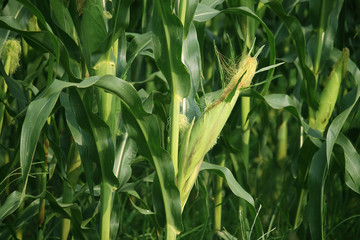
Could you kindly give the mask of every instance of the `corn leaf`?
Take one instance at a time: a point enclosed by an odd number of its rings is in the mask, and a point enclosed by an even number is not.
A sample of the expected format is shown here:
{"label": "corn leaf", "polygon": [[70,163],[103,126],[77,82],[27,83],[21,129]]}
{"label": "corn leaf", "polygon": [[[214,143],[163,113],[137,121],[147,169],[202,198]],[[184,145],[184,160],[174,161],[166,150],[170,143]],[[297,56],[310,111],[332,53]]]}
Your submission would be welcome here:
{"label": "corn leaf", "polygon": [[194,17],[194,21],[201,22],[205,22],[211,19],[216,16],[220,13],[220,11],[215,9],[214,8],[209,6],[202,3],[199,3],[197,6]]}
{"label": "corn leaf", "polygon": [[95,140],[93,136],[91,136],[91,128],[90,124],[84,116],[86,116],[86,112],[84,108],[83,104],[76,90],[72,90],[71,99],[71,106],[70,104],[69,95],[64,93],[63,92],[60,96],[61,103],[65,110],[67,124],[73,137],[80,155],[81,157],[82,164],[89,189],[92,196],[94,195],[93,188],[94,188],[93,163],[96,162],[98,163],[98,154],[96,151],[96,147]]}
{"label": "corn leaf", "polygon": [[176,15],[172,13],[169,2],[157,0],[154,3],[154,10],[152,22],[153,39],[155,60],[157,65],[166,78],[173,93],[183,98],[188,96],[191,86],[190,77],[188,72],[181,60],[183,40],[183,28],[181,22]]}
{"label": "corn leaf", "polygon": [[325,142],[318,151],[314,155],[311,161],[309,172],[308,180],[309,196],[308,210],[310,231],[311,235],[311,239],[318,240],[324,239],[324,231],[323,227],[325,215],[324,217],[324,187],[327,174],[326,155],[326,147]]}
{"label": "corn leaf", "polygon": [[262,2],[275,13],[277,14],[284,24],[290,34],[297,52],[300,61],[300,65],[305,81],[303,81],[304,86],[303,86],[302,90],[304,93],[304,98],[312,108],[316,110],[318,107],[318,103],[315,97],[316,83],[314,74],[312,72],[306,64],[305,57],[306,48],[305,47],[305,39],[302,27],[296,17],[292,16],[286,14],[280,1],[273,1],[263,0]]}
{"label": "corn leaf", "polygon": [[214,8],[219,5],[223,3],[225,1],[223,0],[202,0],[201,3],[210,7]]}
{"label": "corn leaf", "polygon": [[184,31],[184,37],[186,38],[188,34],[190,26],[192,23],[199,0],[183,0],[185,3],[185,17],[183,25]]}
{"label": "corn leaf", "polygon": [[106,24],[104,15],[103,11],[103,7],[101,1],[95,0],[87,0],[82,10],[82,15],[80,33],[80,38],[83,46],[86,59],[89,71],[93,68],[92,67],[97,61],[97,59],[91,59],[92,54],[99,48],[105,40],[107,35]]}
{"label": "corn leaf", "polygon": [[4,204],[0,207],[0,221],[1,223],[4,219],[4,218],[8,216],[16,210],[19,206],[22,201],[27,200],[31,200],[33,201],[40,198],[45,198],[48,202],[52,210],[58,214],[62,217],[67,218],[71,218],[70,214],[69,207],[71,207],[71,204],[65,204],[59,203],[57,199],[49,192],[45,191],[40,194],[36,196],[25,194],[27,195],[24,195],[17,191],[14,191],[6,200]]}
{"label": "corn leaf", "polygon": [[213,172],[222,177],[227,181],[229,187],[234,194],[248,202],[252,207],[255,207],[255,203],[254,200],[251,195],[242,188],[236,180],[231,172],[228,168],[214,164],[209,163],[204,161],[201,165],[200,171],[207,170]]}
{"label": "corn leaf", "polygon": [[150,32],[139,35],[136,35],[132,40],[129,45],[127,49],[126,58],[126,65],[123,70],[121,76],[122,79],[125,79],[126,76],[128,71],[129,70],[131,65],[137,56],[142,52],[150,48],[151,48],[151,37],[152,37]]}
{"label": "corn leaf", "polygon": [[76,34],[76,30],[69,11],[64,5],[64,3],[58,0],[50,0],[50,6],[53,11],[57,26],[61,28],[68,36],[72,37],[73,40],[75,40],[77,36]]}
{"label": "corn leaf", "polygon": [[117,151],[115,159],[113,171],[116,176],[118,177],[119,183],[119,189],[127,183],[131,176],[132,172],[131,166],[136,157],[137,151],[137,146],[135,141],[128,136],[128,133],[125,133],[123,137],[120,145],[117,149]]}
{"label": "corn leaf", "polygon": [[[322,28],[324,28],[321,30],[326,30],[328,25],[328,21],[327,20],[330,14],[330,13],[332,9],[333,11],[335,3],[339,1],[329,0],[326,1],[322,0],[314,0],[309,2],[310,18],[313,28],[317,29],[321,27]],[[322,15],[324,19],[320,19]],[[323,25],[320,24],[322,23]]]}
{"label": "corn leaf", "polygon": [[191,82],[191,89],[189,95],[186,99],[186,104],[183,108],[183,111],[189,119],[193,119],[194,117],[198,117],[200,114],[200,110],[195,100],[196,93],[199,88],[201,79],[201,57],[200,48],[197,36],[196,28],[195,28],[194,24],[191,24],[189,30],[187,37],[184,41],[182,57],[183,61],[185,65],[189,71]]}
{"label": "corn leaf", "polygon": [[55,105],[59,96],[60,91],[51,91],[54,90],[50,88],[45,92],[44,96],[30,103],[27,112],[23,125],[21,133],[20,146],[20,164],[22,168],[23,181],[25,190],[33,158],[34,158],[36,146],[40,135],[41,130]]}
{"label": "corn leaf", "polygon": [[[332,53],[332,52],[334,48],[334,42],[336,38],[336,34],[338,31],[338,21],[340,17],[340,13],[343,6],[343,0],[337,0],[335,4],[332,8],[328,17],[327,21],[326,21],[328,25],[327,24],[326,30],[324,34],[322,45],[322,49],[321,56],[320,66],[319,70],[321,71],[325,66],[327,61]],[[327,5],[327,3],[324,4]]]}
{"label": "corn leaf", "polygon": [[[115,2],[115,6],[113,8],[114,15],[112,17],[109,21],[108,23],[110,31],[109,32],[108,41],[103,45],[109,48],[113,45],[113,44],[124,32],[126,28],[129,24],[130,16],[130,6],[134,0],[116,0],[118,1],[113,1]],[[104,49],[105,51],[108,49]]]}
{"label": "corn leaf", "polygon": [[2,63],[2,61],[0,61],[0,74],[4,77],[5,81],[8,86],[10,93],[16,98],[19,103],[23,104],[27,104],[28,102],[28,97],[25,91],[25,89],[21,82],[13,79],[7,75],[4,69],[4,67]]}
{"label": "corn leaf", "polygon": [[189,32],[185,40],[184,39],[182,57],[183,61],[189,72],[191,80],[191,88],[189,96],[189,98],[194,98],[198,89],[199,89],[201,78],[201,58],[199,42],[198,42],[196,29],[193,23],[189,27]]}
{"label": "corn leaf", "polygon": [[340,134],[337,139],[336,143],[340,145],[343,148],[345,157],[345,182],[348,187],[357,193],[360,194],[360,156],[356,149],[355,149],[353,145],[348,138],[347,138],[342,134]]}
{"label": "corn leaf", "polygon": [[15,211],[19,207],[21,203],[21,199],[22,195],[21,193],[17,191],[13,191],[6,199],[4,203],[1,205],[0,210],[0,223],[2,223],[4,219]]}

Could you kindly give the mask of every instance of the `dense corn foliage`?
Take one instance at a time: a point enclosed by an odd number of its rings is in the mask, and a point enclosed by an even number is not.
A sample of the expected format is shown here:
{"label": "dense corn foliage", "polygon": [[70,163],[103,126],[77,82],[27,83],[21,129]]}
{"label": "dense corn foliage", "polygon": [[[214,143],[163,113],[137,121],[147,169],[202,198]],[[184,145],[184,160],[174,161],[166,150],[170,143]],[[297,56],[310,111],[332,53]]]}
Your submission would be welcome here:
{"label": "dense corn foliage", "polygon": [[360,235],[360,160],[359,114],[360,78],[359,2],[354,0],[269,1],[239,0],[25,0],[1,1],[0,36],[0,239],[244,239],[357,239]]}

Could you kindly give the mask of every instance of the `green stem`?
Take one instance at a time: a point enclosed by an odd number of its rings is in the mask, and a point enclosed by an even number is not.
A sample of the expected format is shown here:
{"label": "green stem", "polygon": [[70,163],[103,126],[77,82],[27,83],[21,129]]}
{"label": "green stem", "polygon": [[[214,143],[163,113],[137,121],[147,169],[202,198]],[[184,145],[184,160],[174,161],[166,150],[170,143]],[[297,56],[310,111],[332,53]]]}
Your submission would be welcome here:
{"label": "green stem", "polygon": [[51,54],[50,54],[48,63],[48,67],[47,86],[50,86],[54,79],[54,73],[53,68],[54,70],[54,65],[55,57]]}
{"label": "green stem", "polygon": [[[73,201],[73,190],[78,182],[79,175],[81,174],[81,161],[79,153],[77,150],[75,143],[73,142],[70,148],[69,153],[70,158],[69,156],[67,163],[67,181],[63,181],[63,201],[61,201],[65,204],[71,204]],[[64,218],[62,221],[62,233],[61,238],[62,240],[66,240],[68,239],[69,231],[70,233],[71,220],[69,219]]]}
{"label": "green stem", "polygon": [[323,37],[325,26],[324,28],[325,20],[325,6],[326,2],[327,1],[323,0],[321,4],[322,5],[321,8],[320,24],[319,29],[317,29],[316,45],[316,49],[314,65],[314,70],[316,81],[318,77],[318,75],[321,59],[322,48],[323,42]]}
{"label": "green stem", "polygon": [[250,98],[248,97],[243,97],[241,100],[241,121],[243,134],[242,137],[242,155],[244,164],[246,168],[246,172],[248,171],[249,155],[249,143],[250,137],[249,120],[247,119],[248,115],[250,112]]}
{"label": "green stem", "polygon": [[[23,227],[19,227],[16,231],[16,239],[18,240],[22,240],[23,238]],[[18,213],[18,217],[20,217],[21,213],[23,213],[24,209],[24,202],[22,202],[19,207]]]}
{"label": "green stem", "polygon": [[[214,222],[214,229],[215,231],[219,231],[221,230],[221,226],[222,206],[222,195],[223,181],[223,177],[219,176],[216,176],[215,196],[215,203]],[[221,154],[221,159],[220,166],[224,166],[225,164],[225,159],[226,155],[224,153],[222,156]]]}
{"label": "green stem", "polygon": [[[241,146],[241,154],[243,163],[245,167],[245,172],[244,170],[245,177],[242,177],[240,172],[236,174],[240,177],[238,180],[240,184],[247,185],[248,174],[249,152],[250,130],[248,116],[250,112],[250,97],[241,97],[241,124],[243,135],[242,133]],[[245,37],[244,42],[243,56],[245,56],[247,52],[247,48],[251,48],[252,42],[255,36],[255,26],[254,21],[250,18],[244,16],[241,20],[243,20],[241,24],[244,37]],[[238,208],[240,214],[241,213],[245,220],[248,214],[247,211],[247,205],[244,200],[239,200],[239,204]],[[254,11],[255,4],[253,0],[240,0],[241,6],[245,6]],[[239,235],[239,237],[245,236],[246,232],[245,228],[241,228]]]}
{"label": "green stem", "polygon": [[[46,139],[44,144],[45,156],[44,162],[42,164],[42,172],[40,176],[40,182],[41,186],[40,191],[41,193],[45,191],[46,191],[47,181],[47,161],[48,153],[49,143],[48,139]],[[38,228],[39,230],[37,238],[39,240],[43,239],[43,234],[45,215],[45,198],[40,198],[39,211],[39,219]]]}
{"label": "green stem", "polygon": [[323,29],[319,28],[317,32],[316,43],[316,49],[315,58],[314,71],[316,78],[317,79],[320,63],[321,60],[322,44]]}
{"label": "green stem", "polygon": [[280,126],[279,127],[277,137],[278,142],[277,147],[277,154],[276,158],[278,163],[281,167],[284,167],[285,166],[285,162],[284,162],[287,155],[287,139],[288,131],[287,124],[288,118],[285,111],[282,114],[282,120],[283,120]]}
{"label": "green stem", "polygon": [[[106,173],[102,171],[101,193],[100,200],[100,214],[101,224],[100,228],[101,234],[101,240],[106,240],[110,239],[110,234],[112,202],[112,188],[106,177]],[[111,133],[115,143],[115,141],[117,130],[117,123],[116,102],[118,99],[112,94],[108,93],[101,89],[98,89],[98,100],[99,114],[103,121],[105,121],[110,128]],[[116,58],[118,50],[117,46],[118,42],[116,40],[113,46],[109,51],[102,56],[94,68],[95,70],[95,74],[99,76],[110,75],[116,76]]]}
{"label": "green stem", "polygon": [[112,189],[110,184],[108,183],[103,179],[101,186],[100,206],[101,222],[100,230],[101,232],[101,240],[109,240],[110,238],[111,213],[112,205]]}
{"label": "green stem", "polygon": [[316,114],[315,116],[316,111],[309,105],[308,109],[309,113],[309,126],[312,128],[316,128]]}
{"label": "green stem", "polygon": [[184,25],[186,16],[187,2],[189,0],[180,0],[179,15],[179,17],[183,25]]}
{"label": "green stem", "polygon": [[293,228],[296,229],[301,223],[303,219],[303,213],[306,201],[307,201],[307,195],[308,191],[306,189],[302,188],[299,200],[299,202],[297,210],[295,219]]}
{"label": "green stem", "polygon": [[171,126],[170,133],[170,152],[174,167],[175,176],[177,175],[178,169],[178,157],[179,137],[179,124],[180,106],[181,98],[174,93],[174,90],[173,93],[171,105],[171,119],[170,128]]}
{"label": "green stem", "polygon": [[[63,184],[63,203],[71,203],[72,201],[72,190],[67,181],[64,181]],[[67,240],[70,230],[70,226],[71,222],[70,219],[64,218],[62,221],[62,228],[61,239],[63,240]]]}
{"label": "green stem", "polygon": [[[116,128],[116,121],[114,118],[115,101],[116,99],[111,93],[106,92],[102,89],[98,89],[98,100],[99,114],[104,121],[108,124],[112,132],[114,133]],[[113,58],[112,48],[106,53],[104,54],[95,67],[95,75],[101,76],[108,75],[114,75],[115,77],[116,71],[116,67],[115,69],[116,64]]]}
{"label": "green stem", "polygon": [[175,230],[174,229],[171,225],[167,224],[166,227],[166,240],[176,240],[177,235]]}

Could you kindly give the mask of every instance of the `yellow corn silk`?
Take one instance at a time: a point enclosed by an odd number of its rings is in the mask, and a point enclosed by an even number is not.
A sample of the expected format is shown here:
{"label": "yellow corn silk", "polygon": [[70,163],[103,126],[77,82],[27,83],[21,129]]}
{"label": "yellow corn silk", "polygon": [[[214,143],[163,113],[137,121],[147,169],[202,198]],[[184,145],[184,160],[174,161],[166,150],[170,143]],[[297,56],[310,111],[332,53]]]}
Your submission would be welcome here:
{"label": "yellow corn silk", "polygon": [[182,136],[179,157],[179,169],[176,177],[177,183],[180,193],[182,208],[183,208],[187,200],[198,175],[201,164],[205,155],[216,143],[216,141],[221,132],[221,131],[230,115],[242,89],[249,87],[256,71],[257,63],[256,57],[252,57],[248,55],[240,61],[236,72],[228,84],[223,90],[220,96],[213,103],[209,105],[197,120],[194,119],[190,124],[185,132]]}

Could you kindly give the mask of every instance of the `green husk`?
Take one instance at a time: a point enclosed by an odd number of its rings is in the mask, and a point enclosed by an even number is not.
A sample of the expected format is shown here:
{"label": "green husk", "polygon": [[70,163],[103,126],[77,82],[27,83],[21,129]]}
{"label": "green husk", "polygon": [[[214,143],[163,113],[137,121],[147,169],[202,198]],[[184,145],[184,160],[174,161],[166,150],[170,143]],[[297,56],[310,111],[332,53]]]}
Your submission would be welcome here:
{"label": "green husk", "polygon": [[177,184],[180,191],[181,200],[183,208],[197,177],[201,164],[205,155],[216,143],[221,131],[230,115],[240,93],[241,89],[249,87],[256,71],[257,63],[256,58],[248,55],[239,63],[236,73],[231,79],[230,82],[222,92],[219,98],[206,108],[202,115],[198,118],[196,122],[193,120],[181,140],[181,145],[179,155],[179,170],[177,176]]}
{"label": "green husk", "polygon": [[337,99],[342,79],[344,78],[347,70],[347,65],[349,57],[349,50],[346,48],[344,48],[341,55],[338,60],[334,65],[325,87],[321,94],[320,98],[319,107],[315,115],[315,123],[310,126],[322,132],[324,132],[327,125],[334,109]]}

